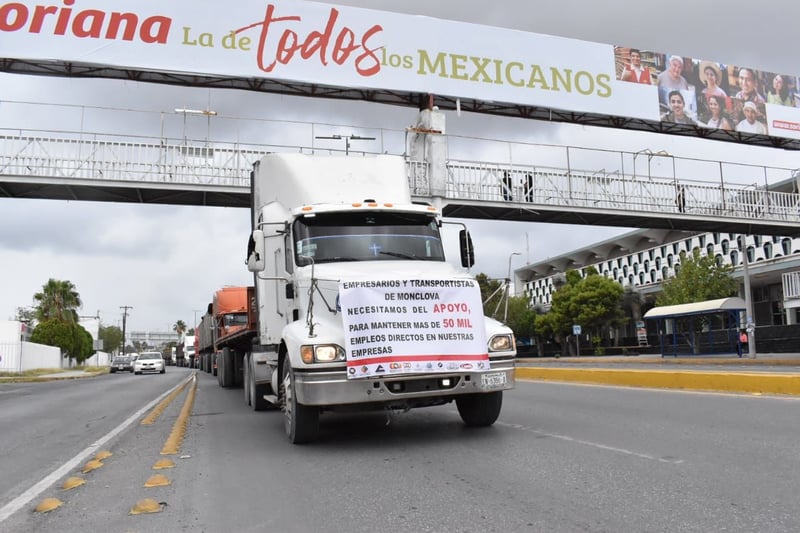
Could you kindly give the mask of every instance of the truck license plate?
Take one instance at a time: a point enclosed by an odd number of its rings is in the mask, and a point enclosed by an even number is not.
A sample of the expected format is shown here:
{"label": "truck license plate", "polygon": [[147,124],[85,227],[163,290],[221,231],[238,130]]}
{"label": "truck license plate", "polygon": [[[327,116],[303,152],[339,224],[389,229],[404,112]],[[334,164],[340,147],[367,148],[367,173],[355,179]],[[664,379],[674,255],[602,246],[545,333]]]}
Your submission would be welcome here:
{"label": "truck license plate", "polygon": [[503,372],[493,373],[483,374],[481,377],[481,383],[484,388],[500,388],[505,385],[507,381],[506,374]]}

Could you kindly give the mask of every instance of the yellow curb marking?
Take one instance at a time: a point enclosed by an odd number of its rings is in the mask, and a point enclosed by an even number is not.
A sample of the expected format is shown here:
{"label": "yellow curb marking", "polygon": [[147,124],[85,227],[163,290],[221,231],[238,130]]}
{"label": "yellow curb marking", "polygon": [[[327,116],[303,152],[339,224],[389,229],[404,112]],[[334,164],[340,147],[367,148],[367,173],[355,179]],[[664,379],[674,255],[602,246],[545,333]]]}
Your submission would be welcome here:
{"label": "yellow curb marking", "polygon": [[135,506],[130,510],[129,514],[133,515],[162,512],[163,508],[162,504],[153,499],[147,498],[137,502]]}
{"label": "yellow curb marking", "polygon": [[148,488],[162,486],[167,486],[171,484],[171,481],[165,476],[161,474],[156,474],[152,476],[145,482],[144,487]]}
{"label": "yellow curb marking", "polygon": [[166,469],[175,467],[175,462],[170,459],[165,458],[161,459],[154,464],[152,468],[154,470]]}
{"label": "yellow curb marking", "polygon": [[97,453],[94,458],[99,461],[101,461],[112,456],[114,454],[109,451],[105,450],[104,450]]}
{"label": "yellow curb marking", "polygon": [[88,461],[81,472],[83,473],[87,473],[99,468],[103,466],[104,464],[100,461],[95,459],[93,460]]}
{"label": "yellow curb marking", "polygon": [[64,490],[69,490],[85,484],[86,480],[82,478],[78,477],[70,477],[63,483],[62,488]]}
{"label": "yellow curb marking", "polygon": [[56,498],[46,498],[35,508],[35,512],[40,513],[45,513],[53,510],[63,505],[62,501]]}
{"label": "yellow curb marking", "polygon": [[180,413],[173,426],[172,431],[161,450],[161,455],[174,455],[178,453],[188,425],[188,420],[192,409],[197,386],[196,373],[193,373],[192,378],[193,383],[188,393]]}
{"label": "yellow curb marking", "polygon": [[800,374],[788,373],[753,373],[717,371],[711,372],[653,370],[589,369],[532,367],[517,367],[515,371],[517,378],[562,381],[635,387],[660,388],[705,391],[720,391],[746,393],[800,395]]}

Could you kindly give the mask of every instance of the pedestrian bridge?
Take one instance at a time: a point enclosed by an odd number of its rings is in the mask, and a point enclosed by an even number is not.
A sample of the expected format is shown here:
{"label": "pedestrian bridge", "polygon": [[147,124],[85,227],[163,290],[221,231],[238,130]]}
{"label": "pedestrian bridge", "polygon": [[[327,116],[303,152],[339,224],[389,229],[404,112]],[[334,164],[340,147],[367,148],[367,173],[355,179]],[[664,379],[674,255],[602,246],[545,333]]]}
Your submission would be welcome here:
{"label": "pedestrian bridge", "polygon": [[[514,163],[449,159],[443,169],[432,169],[430,163],[406,157],[409,183],[414,200],[438,204],[446,217],[646,228],[683,229],[693,231],[800,236],[800,196],[797,192],[797,170],[684,159],[647,150],[635,153],[577,148],[532,146],[530,156]],[[111,136],[49,132],[26,133],[0,130],[0,197],[211,206],[249,207],[251,166],[266,153],[275,151],[316,152],[320,149],[199,142],[153,138],[115,138]],[[364,153],[349,151],[349,157],[359,157]]]}

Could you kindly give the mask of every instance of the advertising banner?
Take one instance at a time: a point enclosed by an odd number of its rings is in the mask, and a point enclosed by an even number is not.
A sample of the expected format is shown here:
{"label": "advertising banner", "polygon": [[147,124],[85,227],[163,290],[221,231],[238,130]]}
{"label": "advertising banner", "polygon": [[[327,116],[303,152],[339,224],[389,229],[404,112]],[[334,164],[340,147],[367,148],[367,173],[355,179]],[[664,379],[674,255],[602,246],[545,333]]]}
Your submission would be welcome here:
{"label": "advertising banner", "polygon": [[[119,0],[112,3],[101,0],[65,0],[52,6],[26,0],[0,5],[0,53],[6,58],[36,61],[58,61],[117,68],[221,77],[264,79],[341,87],[405,91],[683,124],[800,139],[797,77],[667,54],[473,24],[357,8],[290,0],[239,0],[224,5],[215,0]],[[715,110],[721,106],[725,116]]]}
{"label": "advertising banner", "polygon": [[455,372],[473,369],[487,369],[489,365],[485,327],[480,292],[477,282],[473,280],[376,280],[340,282],[339,295],[345,334],[345,346],[349,379],[375,376],[438,372]]}

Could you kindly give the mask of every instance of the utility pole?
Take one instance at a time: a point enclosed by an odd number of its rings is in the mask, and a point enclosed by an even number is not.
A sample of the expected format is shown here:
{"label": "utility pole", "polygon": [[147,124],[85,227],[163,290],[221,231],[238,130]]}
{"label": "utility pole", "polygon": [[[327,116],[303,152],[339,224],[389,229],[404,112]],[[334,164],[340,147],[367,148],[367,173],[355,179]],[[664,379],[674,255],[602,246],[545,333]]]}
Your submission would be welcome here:
{"label": "utility pole", "polygon": [[119,306],[123,310],[122,329],[122,346],[121,355],[125,354],[126,330],[126,325],[127,311],[134,308],[131,306]]}

